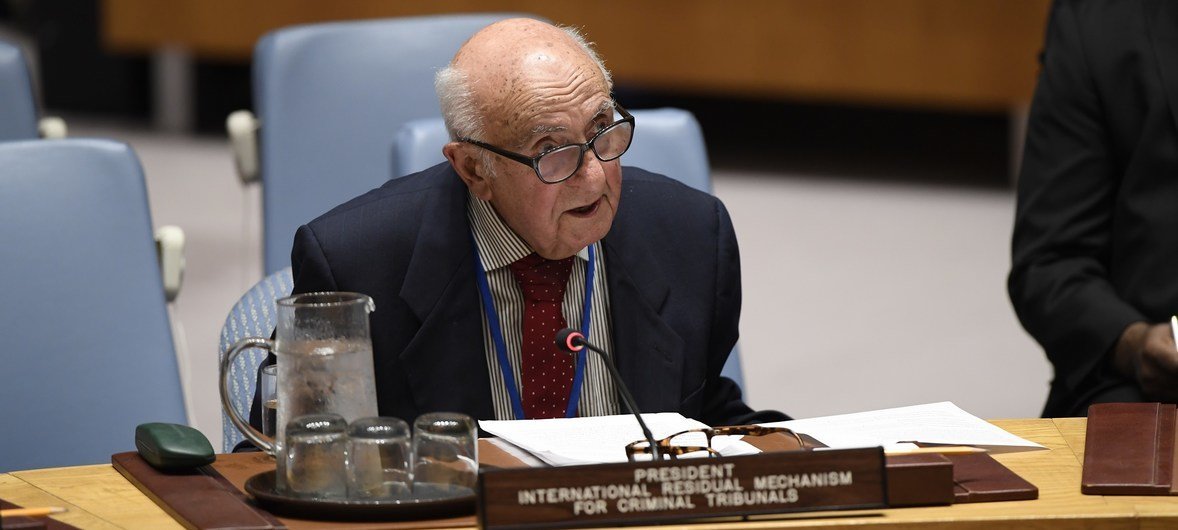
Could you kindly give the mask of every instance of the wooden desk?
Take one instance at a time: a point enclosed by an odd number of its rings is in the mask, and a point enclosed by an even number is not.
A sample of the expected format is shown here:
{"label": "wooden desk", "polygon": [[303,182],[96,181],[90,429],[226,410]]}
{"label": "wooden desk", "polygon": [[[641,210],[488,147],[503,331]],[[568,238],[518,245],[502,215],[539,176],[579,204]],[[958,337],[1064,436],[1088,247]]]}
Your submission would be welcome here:
{"label": "wooden desk", "polygon": [[[1157,529],[1178,528],[1178,497],[1105,497],[1081,495],[1079,489],[1085,429],[1085,419],[1027,420],[999,420],[992,422],[1016,434],[1044,445],[1051,450],[996,456],[1000,461],[1040,488],[1039,500],[972,504],[942,507],[912,508],[878,511],[832,512],[758,517],[746,522],[712,522],[662,527],[689,530],[708,528],[746,529],[791,528],[860,529],[864,527],[940,529],[995,529],[1018,528],[1047,529]],[[70,511],[55,518],[82,528],[182,528],[108,465],[77,467],[14,472],[0,475],[0,497],[24,506],[66,506]]]}

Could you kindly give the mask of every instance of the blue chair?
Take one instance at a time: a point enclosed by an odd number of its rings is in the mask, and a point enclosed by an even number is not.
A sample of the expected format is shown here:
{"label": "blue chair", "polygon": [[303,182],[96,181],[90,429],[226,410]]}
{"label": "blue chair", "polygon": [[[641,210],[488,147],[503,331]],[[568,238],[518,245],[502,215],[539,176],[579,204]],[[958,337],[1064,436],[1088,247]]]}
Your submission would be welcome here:
{"label": "blue chair", "polygon": [[26,62],[20,48],[0,40],[0,141],[25,140],[38,138],[36,103]]}
{"label": "blue chair", "polygon": [[[291,267],[285,267],[261,280],[242,296],[230,311],[221,332],[219,365],[228,349],[239,340],[246,337],[270,337],[276,325],[276,301],[291,294],[293,287]],[[264,349],[246,349],[236,359],[230,370],[230,390],[232,405],[243,418],[248,418],[256,385],[257,370],[268,354]],[[244,436],[231,422],[227,414],[222,410],[223,436],[223,452],[228,453],[239,443],[244,440]]]}
{"label": "blue chair", "polygon": [[435,71],[449,62],[462,43],[478,30],[498,20],[521,15],[479,14],[419,17],[307,25],[280,29],[261,38],[254,51],[254,101],[257,119],[242,110],[230,116],[228,126],[240,175],[247,182],[259,177],[263,183],[264,268],[267,275],[289,265],[289,254],[296,228],[333,207],[388,180],[388,146],[400,124],[415,119],[441,115],[433,84]]}
{"label": "blue chair", "polygon": [[111,141],[70,139],[0,142],[0,248],[4,249],[0,287],[6,301],[0,305],[0,415],[5,423],[0,440],[0,471],[109,462],[111,453],[134,450],[134,428],[144,422],[187,423],[179,374],[149,211],[144,176],[137,158],[127,145]]}
{"label": "blue chair", "polygon": [[[665,108],[661,109],[631,111],[635,118],[635,135],[631,147],[622,158],[623,163],[670,176],[694,188],[708,193],[712,191],[709,166],[702,132],[697,121],[691,113],[682,109]],[[392,176],[397,177],[425,169],[444,161],[441,148],[450,140],[441,117],[409,121],[396,132],[392,148]],[[738,350],[734,349],[721,374],[732,379],[743,388],[743,374]]]}

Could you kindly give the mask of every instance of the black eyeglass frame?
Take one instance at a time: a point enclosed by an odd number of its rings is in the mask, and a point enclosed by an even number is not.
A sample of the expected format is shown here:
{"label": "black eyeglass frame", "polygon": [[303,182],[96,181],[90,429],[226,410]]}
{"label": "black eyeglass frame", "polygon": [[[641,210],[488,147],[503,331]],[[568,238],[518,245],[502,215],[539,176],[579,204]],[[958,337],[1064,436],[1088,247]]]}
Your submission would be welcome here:
{"label": "black eyeglass frame", "polygon": [[[586,151],[591,150],[598,159],[604,162],[611,161],[621,157],[628,150],[632,143],[635,126],[635,118],[620,105],[615,103],[613,107],[622,117],[599,131],[585,143],[574,143],[557,146],[531,157],[467,137],[459,137],[457,141],[470,144],[528,166],[532,168],[540,181],[549,184],[555,184],[565,181],[577,173],[583,164]],[[580,151],[575,168],[568,175],[556,180],[546,180],[541,173],[539,163],[541,158],[549,154],[570,147],[578,147]],[[630,140],[622,151],[617,155],[608,159],[601,156],[596,149],[596,141],[606,133],[612,131],[624,123],[628,123],[631,130]]]}
{"label": "black eyeglass frame", "polygon": [[[677,456],[690,453],[706,451],[709,457],[719,457],[720,453],[712,448],[712,437],[720,435],[762,436],[777,433],[785,434],[793,437],[801,448],[805,448],[805,443],[797,433],[791,429],[783,427],[768,427],[756,425],[740,425],[719,427],[703,429],[693,429],[682,431],[656,441],[660,455],[666,454],[672,460],[677,460]],[[695,432],[703,433],[707,441],[707,446],[683,446],[671,444],[675,437]],[[625,447],[627,458],[631,462],[635,461],[635,456],[641,454],[651,454],[650,448],[646,440],[639,440],[629,444]]]}

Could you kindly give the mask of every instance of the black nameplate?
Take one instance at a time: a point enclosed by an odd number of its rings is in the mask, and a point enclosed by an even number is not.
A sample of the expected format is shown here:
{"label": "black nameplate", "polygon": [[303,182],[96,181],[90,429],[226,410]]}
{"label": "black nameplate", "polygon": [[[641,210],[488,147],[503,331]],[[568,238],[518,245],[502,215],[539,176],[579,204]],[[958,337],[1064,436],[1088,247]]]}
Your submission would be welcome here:
{"label": "black nameplate", "polygon": [[480,526],[485,529],[527,529],[673,521],[694,518],[827,510],[883,508],[887,503],[883,450],[876,448],[817,451],[791,451],[734,457],[563,467],[486,470],[480,472],[478,494]]}

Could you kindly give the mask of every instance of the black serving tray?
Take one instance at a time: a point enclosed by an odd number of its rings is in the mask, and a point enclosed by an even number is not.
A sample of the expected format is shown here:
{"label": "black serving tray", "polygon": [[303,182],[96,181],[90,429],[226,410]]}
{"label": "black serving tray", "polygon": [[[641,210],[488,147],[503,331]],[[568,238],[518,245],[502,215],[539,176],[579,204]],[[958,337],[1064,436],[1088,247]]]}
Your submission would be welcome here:
{"label": "black serving tray", "polygon": [[353,521],[389,521],[456,517],[474,514],[476,505],[475,491],[468,487],[416,484],[411,496],[386,500],[320,500],[292,496],[275,491],[276,471],[270,470],[253,476],[246,481],[244,488],[254,499],[257,505],[275,515],[314,520]]}

